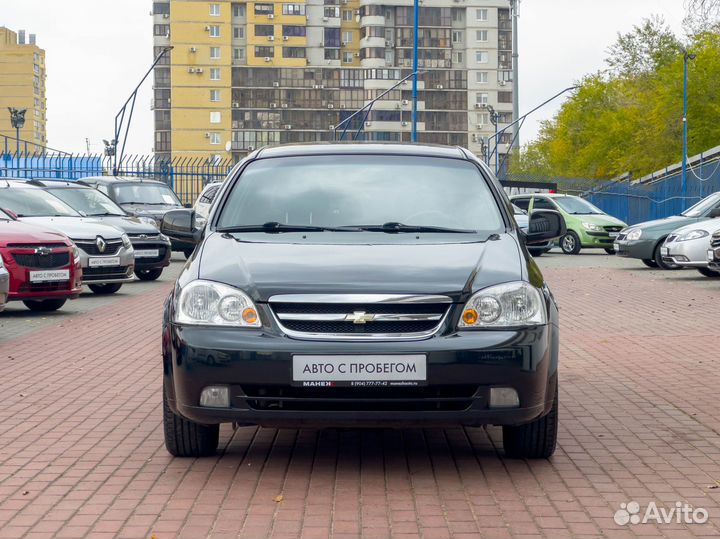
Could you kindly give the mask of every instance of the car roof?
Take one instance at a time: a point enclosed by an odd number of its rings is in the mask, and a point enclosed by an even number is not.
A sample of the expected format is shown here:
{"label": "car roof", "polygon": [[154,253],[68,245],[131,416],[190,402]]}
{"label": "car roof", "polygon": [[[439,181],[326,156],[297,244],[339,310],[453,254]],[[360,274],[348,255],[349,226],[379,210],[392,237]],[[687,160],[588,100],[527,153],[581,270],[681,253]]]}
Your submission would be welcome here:
{"label": "car roof", "polygon": [[77,188],[90,189],[91,187],[82,183],[82,180],[71,180],[55,178],[34,178],[30,180],[26,180],[26,183],[37,187],[70,188]]}
{"label": "car roof", "polygon": [[438,145],[409,143],[367,143],[355,142],[349,143],[340,142],[336,143],[321,143],[293,144],[261,148],[254,156],[259,159],[265,158],[312,155],[368,155],[372,154],[441,157],[461,159],[469,159],[468,155],[462,148]]}
{"label": "car roof", "polygon": [[85,180],[100,183],[116,183],[120,184],[143,183],[166,185],[164,182],[157,180],[138,177],[126,176],[91,176],[82,179]]}
{"label": "car roof", "polygon": [[19,179],[5,178],[0,179],[0,188],[17,188],[38,189],[42,189],[42,187],[36,184],[33,184],[32,180]]}

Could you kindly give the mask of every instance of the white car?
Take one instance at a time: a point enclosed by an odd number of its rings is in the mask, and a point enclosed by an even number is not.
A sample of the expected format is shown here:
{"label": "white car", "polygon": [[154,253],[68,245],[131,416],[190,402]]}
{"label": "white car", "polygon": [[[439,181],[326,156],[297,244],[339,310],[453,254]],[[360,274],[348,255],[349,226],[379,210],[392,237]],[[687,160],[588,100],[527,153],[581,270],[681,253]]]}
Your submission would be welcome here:
{"label": "white car", "polygon": [[223,183],[222,181],[215,181],[217,182],[212,182],[206,185],[201,192],[193,207],[195,211],[196,217],[200,222],[204,222],[208,216],[213,203]]}
{"label": "white car", "polygon": [[708,251],[713,233],[720,231],[720,217],[693,223],[674,230],[665,240],[661,248],[661,254],[664,262],[684,267],[695,268],[703,275],[709,277],[720,277],[720,272],[709,268]]}

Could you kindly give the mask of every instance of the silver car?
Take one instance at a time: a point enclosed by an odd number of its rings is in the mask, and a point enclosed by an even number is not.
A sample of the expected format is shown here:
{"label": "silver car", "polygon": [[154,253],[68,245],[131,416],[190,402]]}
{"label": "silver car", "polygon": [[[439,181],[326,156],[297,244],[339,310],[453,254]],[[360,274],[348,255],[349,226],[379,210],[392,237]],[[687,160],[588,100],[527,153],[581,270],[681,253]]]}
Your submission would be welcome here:
{"label": "silver car", "polygon": [[196,214],[196,218],[203,222],[207,219],[209,212],[218,193],[223,184],[222,180],[209,183],[204,187],[194,205],[193,208]]}
{"label": "silver car", "polygon": [[71,239],[79,249],[83,276],[83,284],[88,285],[93,292],[99,294],[110,294],[118,291],[124,283],[133,281],[135,260],[133,247],[127,235],[117,228],[90,218],[83,217],[69,206],[43,189],[24,181],[6,180],[0,186],[0,208],[11,211],[22,221],[38,224],[61,231]]}
{"label": "silver car", "polygon": [[664,262],[684,267],[694,268],[707,277],[720,277],[720,272],[710,269],[707,252],[710,247],[711,236],[720,229],[720,217],[686,225],[673,231],[666,239],[661,248],[662,257]]}

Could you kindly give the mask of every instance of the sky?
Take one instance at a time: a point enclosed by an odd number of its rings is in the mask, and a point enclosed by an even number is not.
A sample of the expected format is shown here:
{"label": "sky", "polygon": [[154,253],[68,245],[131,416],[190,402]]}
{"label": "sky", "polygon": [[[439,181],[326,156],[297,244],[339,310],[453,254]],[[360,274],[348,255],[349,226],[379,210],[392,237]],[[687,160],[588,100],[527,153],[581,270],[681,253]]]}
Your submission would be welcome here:
{"label": "sky", "polygon": [[[51,147],[76,153],[86,151],[88,138],[91,152],[100,152],[103,148],[102,139],[112,139],[114,117],[152,62],[152,18],[149,14],[153,2],[148,0],[0,0],[0,25],[37,34],[38,44],[47,51],[48,140]],[[684,14],[684,0],[521,0],[519,25],[520,113],[524,113],[580,79],[584,75],[603,68],[607,49],[615,40],[618,32],[626,32],[651,14],[661,14],[679,35],[682,31],[681,25]],[[152,76],[141,86],[125,153],[150,153],[153,141],[153,114],[150,110]],[[551,118],[562,102],[560,98],[528,117],[520,134],[522,144],[535,138],[541,121]]]}

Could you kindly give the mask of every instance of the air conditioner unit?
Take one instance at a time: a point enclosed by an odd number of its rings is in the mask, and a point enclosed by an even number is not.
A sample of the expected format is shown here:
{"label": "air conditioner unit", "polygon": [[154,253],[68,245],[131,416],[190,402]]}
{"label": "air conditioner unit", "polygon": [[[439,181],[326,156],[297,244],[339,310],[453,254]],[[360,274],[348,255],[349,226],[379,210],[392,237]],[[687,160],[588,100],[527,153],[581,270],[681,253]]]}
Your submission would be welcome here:
{"label": "air conditioner unit", "polygon": [[385,42],[385,46],[388,47],[392,47],[394,46],[394,42],[390,41],[391,40],[386,40]]}
{"label": "air conditioner unit", "polygon": [[251,152],[255,150],[255,147],[253,146],[249,146],[248,145],[247,150]]}
{"label": "air conditioner unit", "polygon": [[289,36],[283,36],[283,41],[287,41],[289,40]]}
{"label": "air conditioner unit", "polygon": [[355,52],[357,53],[354,53],[354,57],[358,58],[360,57],[360,53],[359,52]]}
{"label": "air conditioner unit", "polygon": [[272,84],[273,87],[279,87],[279,83],[278,81],[274,81]]}
{"label": "air conditioner unit", "polygon": [[292,129],[292,125],[288,124],[286,124],[282,127],[287,130],[291,130]]}
{"label": "air conditioner unit", "polygon": [[239,108],[240,105],[239,102],[233,102],[232,105],[233,108]]}
{"label": "air conditioner unit", "polygon": [[288,104],[286,103],[282,103],[281,106],[281,108],[288,108]]}
{"label": "air conditioner unit", "polygon": [[436,84],[436,89],[444,89],[444,86],[442,84],[438,84],[437,86]]}
{"label": "air conditioner unit", "polygon": [[406,121],[402,121],[401,124],[403,126],[407,126],[408,124],[408,122]]}
{"label": "air conditioner unit", "polygon": [[333,103],[329,103],[327,106],[328,109],[334,109],[334,105]]}
{"label": "air conditioner unit", "polygon": [[401,103],[403,106],[407,106],[409,103],[409,101],[405,99],[404,98],[401,102]]}
{"label": "air conditioner unit", "polygon": [[341,45],[344,47],[350,44],[350,42],[348,41],[343,41],[342,40]]}
{"label": "air conditioner unit", "polygon": [[346,107],[346,105],[344,104],[340,104],[340,109],[345,109]]}
{"label": "air conditioner unit", "polygon": [[313,89],[320,89],[321,87],[320,85],[316,84],[314,86],[313,84]]}
{"label": "air conditioner unit", "polygon": [[195,53],[197,52],[197,48],[195,47],[190,47],[189,50],[190,53]]}
{"label": "air conditioner unit", "polygon": [[326,22],[330,19],[326,16],[323,16],[322,20],[325,22]]}
{"label": "air conditioner unit", "polygon": [[500,86],[504,86],[506,85],[506,81],[504,80],[500,80],[499,83]]}
{"label": "air conditioner unit", "polygon": [[169,14],[163,14],[163,18],[166,19],[170,18],[169,17]]}
{"label": "air conditioner unit", "polygon": [[476,129],[480,130],[484,129],[485,125],[486,124],[480,123],[478,124],[476,124]]}
{"label": "air conditioner unit", "polygon": [[277,108],[277,103],[270,103],[270,108]]}
{"label": "air conditioner unit", "polygon": [[364,125],[366,126],[364,127],[370,127],[372,124],[372,122],[368,121],[366,121]]}
{"label": "air conditioner unit", "polygon": [[268,14],[268,19],[274,19],[274,14]]}
{"label": "air conditioner unit", "polygon": [[335,127],[337,126],[333,125],[329,125],[328,128],[330,130],[335,130]]}
{"label": "air conditioner unit", "polygon": [[270,62],[271,60],[271,58],[269,57],[265,57],[264,60],[266,62]]}
{"label": "air conditioner unit", "polygon": [[275,39],[275,37],[273,36],[268,36],[268,41],[274,41]]}
{"label": "air conditioner unit", "polygon": [[187,71],[189,72],[187,73],[194,73],[195,71],[196,70],[192,67],[189,67]]}
{"label": "air conditioner unit", "polygon": [[210,31],[210,26],[205,26],[205,31]]}
{"label": "air conditioner unit", "polygon": [[210,133],[208,132],[206,132],[204,136],[205,136],[206,139],[209,139],[210,137]]}
{"label": "air conditioner unit", "polygon": [[194,73],[201,74],[204,72],[203,68],[196,68]]}

